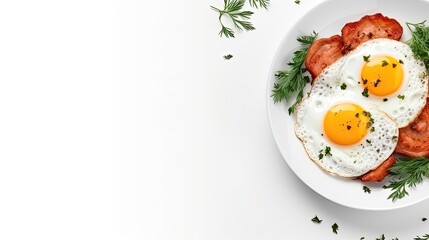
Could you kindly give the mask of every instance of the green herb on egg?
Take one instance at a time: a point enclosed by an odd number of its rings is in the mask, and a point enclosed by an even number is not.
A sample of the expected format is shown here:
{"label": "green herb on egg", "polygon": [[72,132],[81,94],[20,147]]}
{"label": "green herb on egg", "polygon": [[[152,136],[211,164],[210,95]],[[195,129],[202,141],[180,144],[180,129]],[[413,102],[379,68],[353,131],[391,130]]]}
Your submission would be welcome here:
{"label": "green herb on egg", "polygon": [[369,59],[371,55],[367,55],[369,56],[363,56],[363,60],[366,62],[369,62]]}
{"label": "green herb on egg", "polygon": [[384,60],[382,61],[382,65],[380,66],[384,67],[388,65],[388,62]]}
{"label": "green herb on egg", "polygon": [[364,88],[364,92],[363,90],[362,94],[364,97],[369,97],[368,90],[368,88]]}

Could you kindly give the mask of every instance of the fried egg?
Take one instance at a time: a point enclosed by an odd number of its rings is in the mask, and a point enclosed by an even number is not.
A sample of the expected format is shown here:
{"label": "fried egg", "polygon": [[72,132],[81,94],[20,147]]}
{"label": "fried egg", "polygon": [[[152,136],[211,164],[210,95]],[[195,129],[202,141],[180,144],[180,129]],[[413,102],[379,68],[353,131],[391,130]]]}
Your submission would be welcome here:
{"label": "fried egg", "polygon": [[377,167],[393,153],[396,145],[398,134],[398,129],[394,121],[374,105],[366,105],[351,98],[344,96],[327,96],[323,92],[319,92],[317,97],[310,97],[301,102],[297,109],[297,119],[295,127],[295,131],[297,136],[302,142],[307,153],[310,158],[321,167],[332,174],[344,177],[357,177]]}
{"label": "fried egg", "polygon": [[425,105],[428,92],[427,72],[423,62],[414,58],[411,48],[407,45],[398,41],[387,39],[374,39],[364,43],[323,70],[315,80],[308,97],[301,102],[296,109],[297,115],[295,130],[297,136],[302,142],[309,157],[321,167],[330,173],[345,177],[356,177],[376,168],[392,154],[397,144],[398,128],[406,126],[418,116]]}
{"label": "fried egg", "polygon": [[[414,58],[411,48],[407,44],[393,40],[380,38],[365,42],[341,59],[333,69],[338,69],[340,78],[336,88],[341,90],[341,86],[351,95],[362,98],[366,101],[376,105],[394,120],[398,127],[405,127],[417,117],[426,103],[426,99],[428,92],[428,87],[427,72],[423,62]],[[324,77],[321,73],[320,77]]]}

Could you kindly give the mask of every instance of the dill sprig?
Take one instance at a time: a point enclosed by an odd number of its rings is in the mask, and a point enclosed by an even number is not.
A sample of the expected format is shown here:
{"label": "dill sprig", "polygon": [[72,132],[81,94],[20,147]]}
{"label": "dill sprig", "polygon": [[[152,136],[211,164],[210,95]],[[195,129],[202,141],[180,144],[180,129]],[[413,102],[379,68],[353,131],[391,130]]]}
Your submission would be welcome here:
{"label": "dill sprig", "polygon": [[288,102],[293,93],[298,92],[295,103],[288,109],[289,114],[293,113],[298,103],[302,100],[303,96],[303,90],[306,84],[309,83],[309,77],[303,75],[303,67],[308,50],[310,46],[314,41],[317,35],[317,33],[313,31],[313,33],[307,36],[300,36],[297,40],[301,45],[301,49],[294,52],[294,55],[291,62],[286,65],[290,66],[290,70],[278,71],[275,75],[278,82],[274,84],[271,97],[272,97],[275,104],[284,100]]}
{"label": "dill sprig", "polygon": [[230,37],[235,38],[234,31],[230,28],[225,26],[222,21],[222,17],[225,16],[229,17],[233,23],[236,29],[250,31],[255,29],[252,24],[252,23],[248,21],[253,13],[254,12],[248,11],[243,11],[242,9],[245,3],[245,0],[224,0],[224,9],[222,10],[212,6],[210,6],[212,9],[219,13],[219,21],[221,25],[221,29],[219,33],[220,37],[224,36],[228,38]]}
{"label": "dill sprig", "polygon": [[394,201],[402,198],[408,195],[407,188],[414,188],[418,184],[422,182],[424,178],[429,178],[429,159],[422,157],[415,158],[401,157],[389,170],[389,172],[392,177],[392,179],[387,186],[383,187],[386,189],[391,189],[392,191],[388,198]]}
{"label": "dill sprig", "polygon": [[259,8],[259,7],[267,9],[270,1],[268,0],[249,0],[250,7],[251,6],[255,8]]}
{"label": "dill sprig", "polygon": [[[412,34],[412,38],[406,42],[409,44],[413,52],[416,57],[417,58],[423,61],[427,69],[429,69],[429,26],[425,25],[426,20],[422,22],[413,24],[414,23],[406,23],[407,27],[408,27]],[[414,28],[414,32],[413,30],[412,28]]]}

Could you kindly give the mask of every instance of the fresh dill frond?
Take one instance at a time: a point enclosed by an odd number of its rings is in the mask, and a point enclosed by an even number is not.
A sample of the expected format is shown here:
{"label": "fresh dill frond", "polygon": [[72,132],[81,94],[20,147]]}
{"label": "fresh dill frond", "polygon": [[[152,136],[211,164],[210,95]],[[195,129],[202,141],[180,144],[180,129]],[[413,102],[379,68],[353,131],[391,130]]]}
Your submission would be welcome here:
{"label": "fresh dill frond", "polygon": [[222,10],[212,6],[210,6],[213,10],[219,13],[219,21],[221,25],[221,29],[219,33],[220,37],[224,36],[228,38],[230,37],[234,38],[235,34],[233,29],[224,25],[222,21],[222,16],[226,16],[230,18],[235,28],[239,30],[243,30],[250,31],[255,29],[252,24],[252,23],[248,21],[253,14],[254,13],[250,11],[246,11],[242,10],[246,0],[224,0],[224,9]]}
{"label": "fresh dill frond", "polygon": [[391,189],[392,193],[389,195],[388,199],[392,199],[393,202],[404,197],[408,195],[407,188],[414,188],[418,184],[422,182],[424,178],[429,178],[429,159],[422,157],[415,158],[401,157],[389,170],[389,172],[392,177],[392,179],[387,186],[383,187],[386,189]]}
{"label": "fresh dill frond", "polygon": [[409,44],[416,58],[417,58],[423,61],[427,69],[429,69],[429,26],[425,25],[426,20],[422,22],[418,23],[406,23],[407,27],[411,31],[412,35],[411,39],[407,41],[407,44]]}
{"label": "fresh dill frond", "polygon": [[263,8],[267,9],[269,4],[270,0],[249,0],[250,7],[251,6],[255,8]]}
{"label": "fresh dill frond", "polygon": [[303,68],[306,56],[308,52],[309,47],[314,41],[317,35],[317,33],[313,31],[313,33],[307,36],[302,36],[298,37],[297,41],[301,44],[301,49],[294,52],[294,54],[291,62],[286,64],[291,68],[287,70],[278,71],[275,75],[277,81],[274,85],[271,96],[276,104],[277,103],[283,101],[283,100],[287,102],[293,94],[297,92],[296,101],[288,110],[290,114],[294,112],[297,105],[303,98],[303,90],[306,85],[310,80],[308,76],[304,76]]}

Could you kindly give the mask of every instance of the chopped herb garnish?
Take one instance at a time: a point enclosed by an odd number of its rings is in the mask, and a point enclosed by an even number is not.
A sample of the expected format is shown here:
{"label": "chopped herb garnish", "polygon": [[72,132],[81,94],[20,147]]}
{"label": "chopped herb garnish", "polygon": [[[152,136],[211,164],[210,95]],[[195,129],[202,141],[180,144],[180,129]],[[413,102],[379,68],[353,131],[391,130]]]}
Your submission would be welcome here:
{"label": "chopped herb garnish", "polygon": [[356,113],[355,116],[357,118],[359,118],[359,113]]}
{"label": "chopped herb garnish", "polygon": [[375,131],[375,127],[371,127],[370,132],[374,132]]}
{"label": "chopped herb garnish", "polygon": [[229,54],[224,56],[223,55],[224,60],[229,60],[234,56],[230,54]]}
{"label": "chopped herb garnish", "polygon": [[388,65],[388,62],[384,60],[382,62],[382,67],[384,67]]}
{"label": "chopped herb garnish", "polygon": [[397,64],[393,63],[392,62],[392,67],[395,68],[396,68]]}
{"label": "chopped herb garnish", "polygon": [[339,227],[338,227],[337,223],[335,223],[331,226],[332,228],[333,233],[337,234],[338,232]]}
{"label": "chopped herb garnish", "polygon": [[383,101],[384,102],[388,101],[388,99],[386,98],[384,98]]}
{"label": "chopped herb garnish", "polygon": [[397,140],[398,136],[392,136],[392,140]]}
{"label": "chopped herb garnish", "polygon": [[347,87],[348,86],[344,83],[342,83],[341,88],[343,90],[345,90]]}
{"label": "chopped herb garnish", "polygon": [[294,1],[296,4],[300,4],[300,0],[296,0]]}
{"label": "chopped herb garnish", "polygon": [[425,218],[422,218],[422,221],[427,221],[427,218],[423,217]]}
{"label": "chopped herb garnish", "polygon": [[403,95],[398,95],[397,97],[402,100],[404,100],[405,96]]}
{"label": "chopped herb garnish", "polygon": [[367,89],[366,87],[362,93],[363,96],[368,97],[369,97],[368,91],[368,87]]}
{"label": "chopped herb garnish", "polygon": [[380,151],[380,149],[377,149],[376,152],[379,153]]}
{"label": "chopped herb garnish", "polygon": [[312,222],[317,223],[321,223],[322,221],[323,220],[319,219],[317,215],[311,219]]}
{"label": "chopped herb garnish", "polygon": [[363,60],[366,62],[369,62],[370,55],[366,56],[363,56]]}
{"label": "chopped herb garnish", "polygon": [[379,79],[378,78],[374,84],[374,87],[378,87],[379,83],[381,83],[381,80]]}
{"label": "chopped herb garnish", "polygon": [[326,146],[325,149],[325,156],[332,156],[331,152],[331,148],[328,146]]}
{"label": "chopped herb garnish", "polygon": [[370,144],[371,142],[371,140],[366,139],[366,142]]}
{"label": "chopped herb garnish", "polygon": [[371,189],[369,187],[365,186],[363,186],[363,190],[365,193],[369,193],[370,194],[371,193]]}
{"label": "chopped herb garnish", "polygon": [[362,77],[362,81],[364,85],[366,85],[368,81],[367,79],[363,79]]}
{"label": "chopped herb garnish", "polygon": [[346,126],[348,131],[349,130],[351,129],[351,126],[349,125]]}
{"label": "chopped herb garnish", "polygon": [[365,238],[366,237],[361,237],[360,240],[364,240]]}
{"label": "chopped herb garnish", "polygon": [[404,64],[404,63],[400,58],[399,62],[400,64]]}

